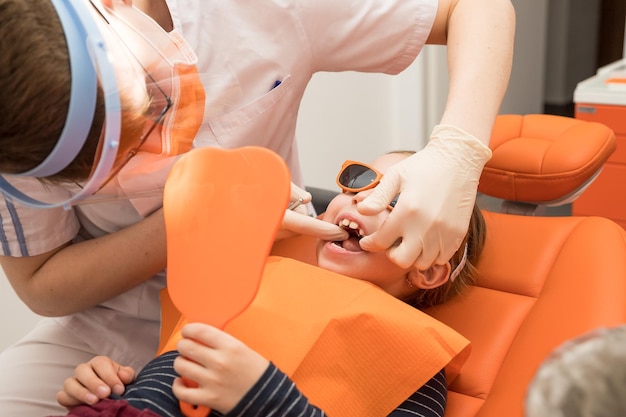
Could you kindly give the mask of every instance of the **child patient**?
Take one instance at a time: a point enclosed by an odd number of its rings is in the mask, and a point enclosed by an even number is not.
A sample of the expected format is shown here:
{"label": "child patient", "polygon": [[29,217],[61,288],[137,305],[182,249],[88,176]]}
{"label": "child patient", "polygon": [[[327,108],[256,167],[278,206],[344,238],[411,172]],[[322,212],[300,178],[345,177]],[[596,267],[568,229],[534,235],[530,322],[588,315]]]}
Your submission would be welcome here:
{"label": "child patient", "polygon": [[[272,363],[231,335],[206,324],[192,323],[185,326],[176,351],[167,352],[155,358],[135,377],[134,370],[121,365],[106,357],[97,357],[77,367],[74,377],[67,379],[57,398],[60,404],[71,409],[69,416],[143,416],[180,417],[179,400],[211,408],[213,416],[325,416],[324,411],[312,405],[291,380]],[[370,165],[347,161],[336,179],[343,191],[330,202],[321,219],[340,225],[350,232],[350,238],[342,242],[318,241],[316,248],[318,267],[372,283],[393,296],[418,309],[439,304],[461,292],[475,280],[474,266],[484,245],[485,225],[480,211],[475,206],[467,234],[459,249],[448,263],[420,271],[414,266],[404,269],[391,262],[384,252],[367,252],[360,249],[359,238],[375,232],[392,212],[395,200],[390,205],[388,211],[372,216],[359,215],[356,205],[370,193],[391,166],[409,156],[413,152],[399,151],[382,155]],[[447,392],[445,371],[443,369],[389,415],[394,417],[407,416],[441,417],[444,413]],[[178,375],[200,383],[200,388],[188,388]]]}

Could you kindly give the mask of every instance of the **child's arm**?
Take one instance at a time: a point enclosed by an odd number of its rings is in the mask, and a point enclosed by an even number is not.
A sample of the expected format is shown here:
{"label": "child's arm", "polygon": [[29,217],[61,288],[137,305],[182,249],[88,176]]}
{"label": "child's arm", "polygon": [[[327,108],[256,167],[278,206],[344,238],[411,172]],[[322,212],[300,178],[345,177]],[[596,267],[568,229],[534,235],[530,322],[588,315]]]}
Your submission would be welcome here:
{"label": "child's arm", "polygon": [[119,395],[123,393],[126,385],[134,381],[135,373],[133,369],[119,364],[110,358],[103,356],[98,356],[87,362],[76,367],[74,376],[67,379],[64,383],[63,390],[57,394],[57,401],[62,405],[68,408],[82,404],[88,404],[92,405],[102,399],[109,397],[112,393]]}
{"label": "child's arm", "polygon": [[209,325],[194,323],[184,327],[182,331],[183,338],[178,345],[180,356],[174,361],[174,369],[178,374],[199,384],[198,388],[188,388],[179,377],[174,381],[173,388],[174,396],[187,403],[206,406],[227,416],[234,415],[241,417],[267,415],[272,415],[284,417],[306,415],[312,417],[325,417],[324,412],[309,403],[291,380],[265,358],[229,334]]}
{"label": "child's arm", "polygon": [[[199,323],[186,326],[183,333],[187,339],[180,345],[186,355],[194,358],[195,363],[181,357],[174,351],[163,354],[153,360],[142,370],[134,381],[134,371],[130,368],[121,366],[108,357],[97,357],[77,368],[74,377],[66,380],[63,391],[58,394],[58,402],[68,408],[81,404],[93,404],[113,393],[119,395],[131,406],[139,410],[147,408],[155,412],[176,415],[180,412],[177,397],[187,402],[202,405],[224,412],[224,416],[252,417],[262,415],[271,415],[283,417],[296,417],[304,415],[311,417],[325,417],[325,412],[312,404],[298,389],[292,380],[275,366],[241,342],[224,332]],[[428,417],[442,417],[445,408],[446,390],[445,373],[441,371],[390,415],[394,417],[406,417],[419,414]],[[175,373],[178,372],[200,383],[199,388],[187,388]]]}
{"label": "child's arm", "polygon": [[[174,362],[174,368],[180,375],[199,383],[199,388],[187,388],[179,377],[174,381],[173,392],[177,398],[191,404],[202,405],[220,412],[226,416],[250,417],[264,415],[271,415],[283,417],[301,416],[320,417],[326,416],[325,412],[312,404],[308,400],[288,377],[266,359],[234,337],[214,327],[197,323],[184,326],[182,333],[184,339],[180,341],[178,347],[181,354]],[[426,417],[443,417],[446,403],[446,377],[442,370],[401,405],[391,413],[390,417],[406,417],[416,415],[422,415]]]}
{"label": "child's arm", "polygon": [[37,314],[45,316],[60,316],[74,313],[106,301],[140,284],[166,267],[166,240],[162,210],[158,210],[147,218],[122,230],[97,238],[61,247],[42,255],[23,257],[0,256],[0,264],[15,291],[23,302]]}
{"label": "child's arm", "polygon": [[395,410],[388,417],[409,417],[413,416],[432,417],[443,417],[445,412],[447,401],[447,383],[444,369],[442,370],[405,401]]}
{"label": "child's arm", "polygon": [[198,388],[188,388],[178,377],[174,383],[173,391],[177,398],[187,403],[205,406],[225,414],[232,410],[261,377],[269,366],[269,361],[237,339],[227,333],[208,325],[197,323],[193,323],[185,326],[182,330],[183,339],[179,340],[177,348],[180,354],[174,364],[175,371],[181,376],[198,384]]}

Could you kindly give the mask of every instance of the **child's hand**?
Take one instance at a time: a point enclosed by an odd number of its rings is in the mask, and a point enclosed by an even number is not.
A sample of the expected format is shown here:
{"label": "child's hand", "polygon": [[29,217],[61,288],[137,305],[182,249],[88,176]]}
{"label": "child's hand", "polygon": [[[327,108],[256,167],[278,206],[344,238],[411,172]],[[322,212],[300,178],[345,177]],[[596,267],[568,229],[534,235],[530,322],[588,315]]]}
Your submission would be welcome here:
{"label": "child's hand", "polygon": [[182,331],[183,338],[178,344],[178,350],[182,356],[177,358],[174,364],[174,368],[181,376],[197,383],[197,388],[186,387],[180,377],[176,379],[173,385],[173,391],[178,399],[190,404],[205,406],[225,414],[232,410],[242,398],[260,378],[269,365],[269,361],[237,339],[226,333],[209,325],[194,323],[184,327]]}
{"label": "child's hand", "polygon": [[57,395],[57,401],[62,405],[68,408],[82,404],[94,404],[100,400],[108,397],[113,393],[120,395],[124,392],[124,386],[132,382],[135,377],[135,373],[132,368],[118,364],[110,358],[103,356],[97,356],[88,362],[81,364],[76,367],[74,376],[65,380],[63,388]]}

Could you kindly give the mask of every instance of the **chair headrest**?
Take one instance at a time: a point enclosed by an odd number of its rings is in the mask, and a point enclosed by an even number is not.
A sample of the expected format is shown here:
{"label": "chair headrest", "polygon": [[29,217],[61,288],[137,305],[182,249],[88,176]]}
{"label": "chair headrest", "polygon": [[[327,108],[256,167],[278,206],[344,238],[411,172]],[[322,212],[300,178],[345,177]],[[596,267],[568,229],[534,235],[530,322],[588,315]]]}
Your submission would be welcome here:
{"label": "chair headrest", "polygon": [[493,154],[492,158],[486,165],[481,176],[478,191],[484,194],[504,200],[538,204],[555,205],[571,201],[573,196],[578,196],[597,175],[610,155],[617,148],[614,132],[604,124],[560,116],[537,114],[529,115],[499,115],[495,122],[490,143]]}

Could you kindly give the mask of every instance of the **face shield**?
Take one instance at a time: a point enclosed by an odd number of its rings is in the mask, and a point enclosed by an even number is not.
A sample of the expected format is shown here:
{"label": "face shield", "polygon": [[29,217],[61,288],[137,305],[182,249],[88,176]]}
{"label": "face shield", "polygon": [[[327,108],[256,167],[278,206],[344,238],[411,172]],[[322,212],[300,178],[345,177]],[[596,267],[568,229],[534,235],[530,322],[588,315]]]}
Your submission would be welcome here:
{"label": "face shield", "polygon": [[[135,8],[116,0],[112,9],[105,8],[96,0],[51,0],[57,12],[66,36],[70,61],[71,79],[70,102],[63,131],[55,146],[46,159],[34,168],[22,173],[0,176],[0,190],[9,199],[35,208],[70,207],[77,204],[120,198],[119,191],[100,192],[142,147],[153,132],[161,133],[166,117],[181,94],[183,79],[189,72],[180,70],[181,65],[195,68],[195,54],[186,50],[153,20]],[[105,116],[104,124],[88,178],[77,179],[75,184],[43,184],[38,188],[25,185],[62,171],[76,158],[85,143],[92,123],[99,86],[103,92]],[[142,133],[130,137],[122,135],[122,112],[129,106],[136,112],[141,124]],[[204,101],[204,95],[195,93],[194,99]],[[46,192],[53,188],[64,188],[59,192]],[[147,194],[154,195],[162,190],[154,190]]]}

